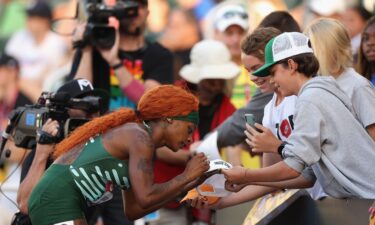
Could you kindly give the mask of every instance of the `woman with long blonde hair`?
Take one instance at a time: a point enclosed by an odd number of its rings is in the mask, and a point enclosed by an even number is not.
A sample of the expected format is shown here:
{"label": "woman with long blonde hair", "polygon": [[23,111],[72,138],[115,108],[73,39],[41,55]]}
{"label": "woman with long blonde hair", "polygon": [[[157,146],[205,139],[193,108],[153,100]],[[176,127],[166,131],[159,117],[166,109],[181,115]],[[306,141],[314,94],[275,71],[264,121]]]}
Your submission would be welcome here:
{"label": "woman with long blonde hair", "polygon": [[371,82],[366,79],[355,71],[352,63],[353,59],[352,58],[351,41],[347,29],[338,20],[326,18],[322,18],[312,22],[305,30],[304,33],[310,38],[312,47],[320,65],[318,75],[328,75],[333,76],[342,90],[347,94],[350,99],[357,117],[360,122],[366,129],[370,135],[375,141],[375,90]]}
{"label": "woman with long blonde hair", "polygon": [[143,216],[159,208],[185,191],[190,189],[199,184],[205,172],[209,167],[206,157],[202,154],[198,154],[189,161],[184,172],[165,183],[155,184],[153,178],[153,164],[156,148],[166,146],[175,151],[190,143],[192,138],[192,134],[198,123],[198,100],[193,95],[182,89],[169,85],[165,85],[153,89],[143,95],[136,110],[123,108],[104,116],[95,119],[76,129],[69,137],[58,144],[54,153],[55,163],[47,170],[42,179],[34,189],[29,200],[29,214],[33,224],[47,225],[65,222],[76,225],[86,224],[82,211],[86,205],[95,205],[111,200],[113,188],[123,188],[125,215],[130,219],[135,219]]}

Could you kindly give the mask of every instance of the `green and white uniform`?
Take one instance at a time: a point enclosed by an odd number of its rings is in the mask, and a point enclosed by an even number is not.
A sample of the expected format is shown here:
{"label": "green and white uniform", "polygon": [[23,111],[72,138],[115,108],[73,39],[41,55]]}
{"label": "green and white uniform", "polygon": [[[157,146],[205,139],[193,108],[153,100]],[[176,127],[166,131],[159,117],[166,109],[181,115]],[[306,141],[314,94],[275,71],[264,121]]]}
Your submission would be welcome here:
{"label": "green and white uniform", "polygon": [[84,218],[83,210],[86,203],[90,206],[106,202],[112,198],[112,190],[114,186],[124,189],[130,189],[130,183],[128,169],[128,162],[115,158],[107,152],[102,143],[100,135],[94,139],[90,139],[76,160],[70,165],[53,164],[46,172],[42,179],[34,189],[29,200],[29,214],[33,224],[46,225],[82,218]]}

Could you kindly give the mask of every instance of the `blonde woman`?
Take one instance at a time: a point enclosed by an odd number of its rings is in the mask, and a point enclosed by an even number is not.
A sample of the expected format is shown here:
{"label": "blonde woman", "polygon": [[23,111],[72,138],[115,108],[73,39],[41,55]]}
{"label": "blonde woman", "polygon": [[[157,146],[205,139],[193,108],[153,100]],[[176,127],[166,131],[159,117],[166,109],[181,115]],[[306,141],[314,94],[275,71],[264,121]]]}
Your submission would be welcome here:
{"label": "blonde woman", "polygon": [[357,118],[366,129],[370,136],[375,140],[375,90],[371,82],[366,79],[355,71],[352,66],[353,57],[352,59],[351,41],[348,33],[345,27],[338,20],[326,18],[321,18],[309,24],[304,33],[308,36],[311,41],[312,47],[321,67],[318,72],[319,75],[329,75],[335,78],[339,86],[349,97],[353,106]]}

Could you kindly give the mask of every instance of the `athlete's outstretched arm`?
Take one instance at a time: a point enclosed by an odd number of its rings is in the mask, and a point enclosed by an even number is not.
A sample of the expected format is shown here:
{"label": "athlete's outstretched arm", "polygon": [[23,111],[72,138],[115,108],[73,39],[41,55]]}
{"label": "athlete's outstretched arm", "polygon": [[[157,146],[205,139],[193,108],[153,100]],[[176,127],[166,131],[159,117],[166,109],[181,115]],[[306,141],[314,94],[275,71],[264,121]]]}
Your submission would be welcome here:
{"label": "athlete's outstretched arm", "polygon": [[128,147],[129,153],[129,169],[130,179],[135,198],[136,200],[143,209],[147,209],[154,206],[167,199],[173,199],[174,196],[180,194],[184,191],[186,186],[190,186],[191,183],[199,178],[210,168],[206,157],[202,154],[195,155],[188,163],[184,172],[167,182],[158,184],[154,184],[153,165],[153,156],[155,153],[154,147],[150,138],[146,131],[141,130],[134,133],[134,143]]}

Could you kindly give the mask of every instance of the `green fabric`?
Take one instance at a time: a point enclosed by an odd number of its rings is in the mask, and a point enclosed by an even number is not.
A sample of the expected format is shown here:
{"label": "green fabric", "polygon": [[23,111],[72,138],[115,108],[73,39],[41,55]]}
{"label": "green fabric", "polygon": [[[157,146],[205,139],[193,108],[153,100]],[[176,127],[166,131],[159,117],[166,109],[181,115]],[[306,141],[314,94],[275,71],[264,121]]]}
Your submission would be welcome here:
{"label": "green fabric", "polygon": [[29,202],[29,213],[33,224],[42,225],[47,225],[82,218],[84,218],[83,210],[86,204],[95,205],[110,200],[112,196],[111,189],[112,184],[121,188],[130,188],[130,180],[128,180],[128,162],[115,158],[104,149],[100,135],[94,139],[90,139],[76,160],[70,165],[64,165],[54,164],[50,166],[41,180],[32,192]]}
{"label": "green fabric", "polygon": [[265,61],[264,65],[254,72],[253,71],[252,75],[260,77],[264,77],[269,75],[270,74],[269,70],[271,66],[273,66],[276,62],[274,61],[273,52],[273,45],[275,38],[275,37],[268,42],[265,48]]}
{"label": "green fabric", "polygon": [[4,4],[5,3],[0,4],[0,36],[1,38],[5,38],[9,37],[15,32],[24,27],[26,19],[25,6],[23,2],[15,0],[14,0]]}
{"label": "green fabric", "polygon": [[30,197],[28,205],[29,211],[29,215],[33,224],[40,225],[48,225],[60,222],[68,221],[85,217],[81,209],[83,209],[85,202],[73,180],[69,170],[69,165],[52,164],[48,169],[41,180],[33,190]]}
{"label": "green fabric", "polygon": [[199,113],[196,111],[194,111],[185,116],[181,116],[171,117],[172,119],[186,121],[191,122],[197,125],[199,124]]}
{"label": "green fabric", "polygon": [[101,136],[98,136],[94,139],[89,140],[79,156],[70,167],[71,172],[76,185],[80,190],[81,194],[88,200],[90,204],[99,204],[108,200],[105,195],[108,195],[106,188],[108,185],[113,184],[123,189],[130,189],[130,183],[128,169],[128,162],[126,161],[115,158],[107,152],[103,145]]}

